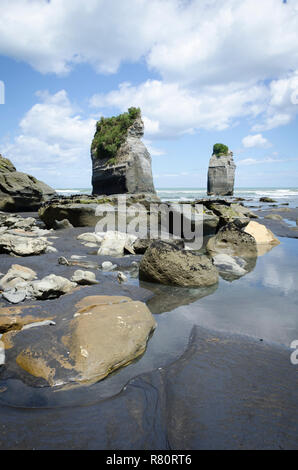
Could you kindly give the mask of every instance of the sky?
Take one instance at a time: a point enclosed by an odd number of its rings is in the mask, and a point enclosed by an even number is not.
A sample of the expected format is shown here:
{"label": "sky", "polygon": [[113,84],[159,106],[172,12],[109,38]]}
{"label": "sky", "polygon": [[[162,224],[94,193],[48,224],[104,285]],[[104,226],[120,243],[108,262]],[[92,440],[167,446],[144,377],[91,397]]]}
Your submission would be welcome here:
{"label": "sky", "polygon": [[91,186],[91,168],[90,147],[98,118],[122,113],[132,106],[140,107],[145,126],[144,142],[151,153],[154,180],[156,188],[206,188],[208,165],[214,143],[225,143],[234,153],[237,187],[298,187],[298,154],[297,135],[298,111],[298,0],[176,0],[0,0],[0,153],[10,159],[19,170],[33,175],[55,188],[87,188]]}

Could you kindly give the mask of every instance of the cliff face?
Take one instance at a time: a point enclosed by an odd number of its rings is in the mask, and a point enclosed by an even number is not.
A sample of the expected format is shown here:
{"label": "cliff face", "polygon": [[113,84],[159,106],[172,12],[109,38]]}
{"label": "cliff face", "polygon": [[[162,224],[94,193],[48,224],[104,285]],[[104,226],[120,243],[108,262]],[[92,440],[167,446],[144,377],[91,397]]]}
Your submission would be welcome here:
{"label": "cliff face", "polygon": [[234,191],[234,187],[235,175],[236,166],[233,159],[233,152],[229,152],[225,155],[221,155],[213,154],[210,160],[208,174],[208,195],[220,195],[222,196],[233,195]]}
{"label": "cliff face", "polygon": [[18,211],[37,210],[41,204],[52,196],[56,194],[52,188],[30,175],[17,171],[11,161],[5,158],[0,155],[0,211]]}
{"label": "cliff face", "polygon": [[92,182],[94,195],[106,195],[128,193],[155,193],[153,181],[150,154],[141,140],[144,133],[144,125],[139,111],[134,119],[129,122],[129,127],[125,131],[123,137],[123,141],[116,150],[113,158],[101,149],[97,142],[101,137],[100,133],[104,131],[99,127],[95,135],[91,150],[91,154],[93,167]]}

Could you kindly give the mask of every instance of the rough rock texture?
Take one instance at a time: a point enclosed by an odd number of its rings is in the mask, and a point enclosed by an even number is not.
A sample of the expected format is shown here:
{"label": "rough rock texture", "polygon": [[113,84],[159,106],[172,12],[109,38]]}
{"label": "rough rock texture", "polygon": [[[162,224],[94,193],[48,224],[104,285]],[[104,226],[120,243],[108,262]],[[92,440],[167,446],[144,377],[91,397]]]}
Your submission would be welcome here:
{"label": "rough rock texture", "polygon": [[125,247],[130,248],[132,247],[137,238],[135,236],[120,232],[114,232],[108,231],[104,236],[103,240],[100,247],[98,251],[98,255],[105,256],[111,256],[115,257],[122,256],[124,253]]}
{"label": "rough rock texture", "polygon": [[[126,196],[122,195],[117,195],[107,197],[99,196],[83,196],[79,195],[70,197],[62,197],[56,198],[44,204],[39,210],[39,216],[45,224],[47,228],[54,228],[57,222],[67,218],[74,227],[94,227],[100,220],[105,219],[105,221],[117,226],[118,218],[118,214],[121,213],[121,205],[118,207],[119,200],[118,196],[122,197],[122,204],[126,204],[128,209],[126,218],[127,224],[140,212],[140,208],[144,209],[141,214],[144,218],[142,223],[146,225],[146,218],[150,211],[150,205],[160,202],[159,198],[154,193],[148,194],[141,193],[139,194],[131,194]],[[110,230],[115,230],[115,226]]]}
{"label": "rough rock texture", "polygon": [[208,252],[213,256],[217,254],[227,254],[231,256],[239,256],[245,258],[247,257],[252,258],[257,258],[257,244],[253,236],[248,233],[244,232],[243,230],[233,223],[230,223],[220,229],[218,233],[213,237],[209,239],[206,247]]}
{"label": "rough rock texture", "polygon": [[46,238],[42,237],[36,238],[14,235],[9,233],[4,233],[0,235],[0,253],[6,252],[12,254],[10,255],[27,256],[38,255],[45,252],[47,247],[50,245]]}
{"label": "rough rock texture", "polygon": [[32,290],[32,297],[39,299],[49,299],[59,297],[59,296],[70,292],[76,287],[76,283],[72,282],[65,278],[61,276],[57,276],[53,274],[47,276],[40,280],[32,281],[30,285],[30,290]]}
{"label": "rough rock texture", "polygon": [[88,271],[79,270],[75,271],[73,277],[72,275],[71,281],[80,285],[90,285],[97,284],[98,282],[96,279],[95,273]]}
{"label": "rough rock texture", "polygon": [[20,172],[18,172],[10,161],[0,155],[0,210],[7,211],[16,211],[37,210],[43,202],[52,197],[56,194],[52,188],[30,175]]}
{"label": "rough rock texture", "polygon": [[[138,238],[133,244],[133,248],[136,254],[144,254],[150,245],[154,242],[151,238],[143,239]],[[170,243],[181,249],[185,249],[185,245],[184,240],[178,239],[171,239]]]}
{"label": "rough rock texture", "polygon": [[6,275],[1,278],[0,283],[0,289],[3,290],[13,287],[15,287],[16,283],[16,282],[23,281],[31,281],[37,278],[36,272],[31,269],[27,267],[15,264],[11,266]]}
{"label": "rough rock texture", "polygon": [[236,166],[233,159],[233,154],[234,153],[230,152],[226,155],[219,155],[213,154],[211,158],[209,163],[208,176],[208,195],[233,195],[234,191],[234,186],[235,174]]}
{"label": "rough rock texture", "polygon": [[133,193],[143,192],[148,193],[155,193],[152,174],[150,154],[141,140],[144,133],[144,125],[140,115],[139,115],[128,129],[125,141],[118,150],[113,163],[109,162],[109,158],[99,155],[96,147],[92,146],[91,153],[93,168],[92,180],[93,190],[93,194],[99,195],[103,194],[108,195],[112,194]]}
{"label": "rough rock texture", "polygon": [[218,272],[210,259],[206,256],[190,250],[182,250],[172,244],[162,241],[157,241],[152,243],[141,260],[139,274],[140,279],[144,281],[155,282],[166,285],[172,285],[186,287],[205,287],[213,285],[218,282]]}

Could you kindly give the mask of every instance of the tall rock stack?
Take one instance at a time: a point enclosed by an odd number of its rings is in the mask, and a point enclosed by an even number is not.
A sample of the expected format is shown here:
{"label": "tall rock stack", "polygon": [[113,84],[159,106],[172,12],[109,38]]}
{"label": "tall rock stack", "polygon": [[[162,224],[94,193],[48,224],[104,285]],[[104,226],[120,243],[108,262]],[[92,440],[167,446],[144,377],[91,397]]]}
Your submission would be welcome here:
{"label": "tall rock stack", "polygon": [[105,195],[129,193],[151,193],[155,194],[152,172],[150,154],[141,140],[144,133],[144,126],[141,116],[141,112],[139,108],[129,108],[128,112],[112,118],[102,118],[97,123],[96,131],[91,148],[91,153],[93,168],[92,180],[93,192],[94,195]]}
{"label": "tall rock stack", "polygon": [[233,159],[233,152],[229,151],[228,147],[222,144],[215,144],[213,150],[213,154],[210,160],[208,174],[208,195],[213,195],[228,196],[233,195],[234,191],[234,187],[235,175],[236,166]]}
{"label": "tall rock stack", "polygon": [[16,169],[9,159],[5,158],[0,155],[0,211],[33,211],[38,209],[42,203],[54,196],[56,193],[51,187],[32,176],[18,171]]}

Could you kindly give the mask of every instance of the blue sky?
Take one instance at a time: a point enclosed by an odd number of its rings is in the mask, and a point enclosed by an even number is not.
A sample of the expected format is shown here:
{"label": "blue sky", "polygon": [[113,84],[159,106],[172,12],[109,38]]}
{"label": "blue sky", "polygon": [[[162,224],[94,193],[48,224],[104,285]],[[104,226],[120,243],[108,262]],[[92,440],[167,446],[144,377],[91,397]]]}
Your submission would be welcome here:
{"label": "blue sky", "polygon": [[0,33],[0,79],[5,85],[5,103],[0,105],[0,153],[12,160],[18,170],[27,172],[57,188],[81,188],[90,186],[91,174],[90,146],[97,118],[125,111],[129,106],[140,106],[145,124],[144,141],[152,155],[153,174],[156,187],[205,187],[209,160],[214,142],[224,142],[233,151],[237,167],[236,187],[298,187],[298,148],[297,144],[298,88],[298,0],[261,0],[224,0],[84,0],[50,0],[1,0]]}

